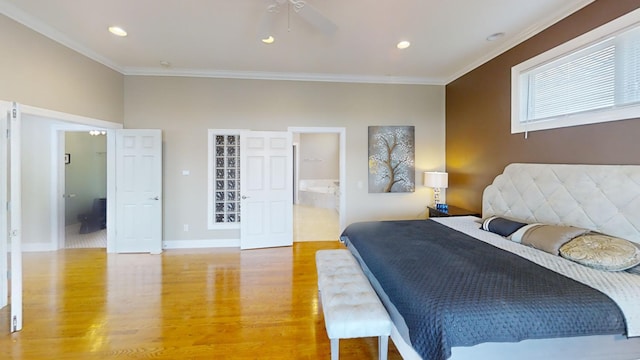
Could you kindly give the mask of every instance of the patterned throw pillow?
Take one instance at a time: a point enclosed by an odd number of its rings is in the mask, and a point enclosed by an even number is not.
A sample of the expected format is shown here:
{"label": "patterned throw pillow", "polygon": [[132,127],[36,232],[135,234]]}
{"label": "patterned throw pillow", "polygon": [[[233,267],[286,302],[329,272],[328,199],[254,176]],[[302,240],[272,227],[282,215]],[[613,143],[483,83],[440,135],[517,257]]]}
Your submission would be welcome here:
{"label": "patterned throw pillow", "polygon": [[564,245],[560,248],[560,254],[562,257],[592,268],[609,271],[620,271],[635,267],[640,264],[640,249],[631,242],[626,240],[597,233],[590,233],[575,238]]}

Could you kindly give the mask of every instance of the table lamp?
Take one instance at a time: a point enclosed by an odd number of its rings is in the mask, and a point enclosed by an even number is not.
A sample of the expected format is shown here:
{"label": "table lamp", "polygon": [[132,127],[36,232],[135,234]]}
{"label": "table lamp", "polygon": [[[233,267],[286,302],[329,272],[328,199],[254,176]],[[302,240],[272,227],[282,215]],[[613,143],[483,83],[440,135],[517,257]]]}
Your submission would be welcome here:
{"label": "table lamp", "polygon": [[442,204],[440,201],[440,189],[448,187],[448,174],[445,172],[424,172],[424,186],[428,187],[433,188],[434,194],[434,203],[437,209],[445,208],[447,204]]}

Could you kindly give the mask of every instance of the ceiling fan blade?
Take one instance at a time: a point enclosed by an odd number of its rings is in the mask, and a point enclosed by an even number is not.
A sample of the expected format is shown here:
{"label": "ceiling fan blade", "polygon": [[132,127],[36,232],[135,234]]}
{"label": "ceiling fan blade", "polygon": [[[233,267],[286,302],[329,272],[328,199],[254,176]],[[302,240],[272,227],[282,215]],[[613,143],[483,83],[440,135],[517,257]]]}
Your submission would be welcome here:
{"label": "ceiling fan blade", "polygon": [[290,0],[294,7],[295,12],[307,22],[313,26],[318,29],[326,35],[330,36],[334,34],[337,29],[337,25],[330,20],[316,9],[304,1],[298,0]]}

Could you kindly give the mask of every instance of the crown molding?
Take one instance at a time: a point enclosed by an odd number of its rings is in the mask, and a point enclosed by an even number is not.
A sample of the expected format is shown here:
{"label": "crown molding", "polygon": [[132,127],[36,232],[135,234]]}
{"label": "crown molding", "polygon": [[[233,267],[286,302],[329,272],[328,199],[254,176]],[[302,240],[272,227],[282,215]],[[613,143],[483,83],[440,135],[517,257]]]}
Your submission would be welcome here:
{"label": "crown molding", "polygon": [[320,82],[362,83],[379,84],[427,85],[446,85],[444,79],[438,79],[414,77],[386,76],[364,75],[333,74],[305,73],[266,72],[254,71],[200,70],[202,69],[183,69],[131,68],[125,68],[122,73],[127,76],[162,76],[216,78],[239,79],[264,80],[303,81]]}

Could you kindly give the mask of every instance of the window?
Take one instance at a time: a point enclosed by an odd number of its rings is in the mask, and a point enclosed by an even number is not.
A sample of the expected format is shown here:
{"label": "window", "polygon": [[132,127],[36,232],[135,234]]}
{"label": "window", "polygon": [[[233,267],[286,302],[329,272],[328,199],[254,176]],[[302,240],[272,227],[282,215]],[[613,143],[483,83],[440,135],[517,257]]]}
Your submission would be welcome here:
{"label": "window", "polygon": [[208,229],[226,229],[239,228],[240,220],[240,130],[208,130],[208,190]]}
{"label": "window", "polygon": [[520,64],[512,68],[512,133],[516,133],[640,117],[640,10],[636,10],[603,26]]}

